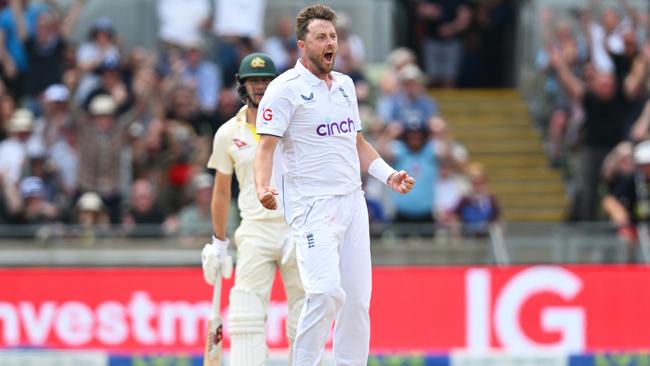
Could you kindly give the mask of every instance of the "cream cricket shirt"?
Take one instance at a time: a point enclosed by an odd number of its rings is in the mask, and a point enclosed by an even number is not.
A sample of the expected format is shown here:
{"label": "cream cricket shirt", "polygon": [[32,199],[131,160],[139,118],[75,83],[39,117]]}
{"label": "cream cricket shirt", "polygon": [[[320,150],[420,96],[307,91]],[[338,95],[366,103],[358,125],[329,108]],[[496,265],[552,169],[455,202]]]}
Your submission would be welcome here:
{"label": "cream cricket shirt", "polygon": [[224,174],[231,175],[235,172],[240,186],[240,193],[238,199],[238,204],[242,219],[247,220],[274,219],[283,217],[282,210],[267,210],[258,202],[254,180],[253,165],[258,137],[255,131],[255,126],[246,122],[246,106],[243,106],[236,115],[220,127],[215,135],[213,143],[213,151],[208,162],[207,166]]}
{"label": "cream cricket shirt", "polygon": [[291,223],[305,208],[299,204],[306,198],[321,196],[345,195],[361,188],[360,165],[356,143],[357,133],[361,128],[357,101],[353,82],[348,76],[337,72],[332,72],[333,82],[329,89],[324,81],[318,78],[309,71],[298,61],[294,67],[273,80],[267,89],[258,109],[257,124],[257,133],[272,135],[283,138],[278,146],[281,164],[274,164],[274,183],[280,192],[286,215],[287,222]]}

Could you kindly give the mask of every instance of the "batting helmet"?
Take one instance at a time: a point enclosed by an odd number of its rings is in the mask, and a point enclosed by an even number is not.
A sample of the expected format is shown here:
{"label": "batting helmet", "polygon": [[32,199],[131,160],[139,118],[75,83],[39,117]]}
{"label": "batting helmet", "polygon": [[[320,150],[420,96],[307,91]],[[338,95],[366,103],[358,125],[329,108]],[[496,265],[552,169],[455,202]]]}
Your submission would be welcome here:
{"label": "batting helmet", "polygon": [[277,76],[277,71],[273,61],[267,54],[261,53],[253,53],[244,57],[241,62],[239,67],[238,78],[240,81],[249,77],[271,77],[273,78]]}
{"label": "batting helmet", "polygon": [[261,53],[253,53],[244,57],[240,63],[239,70],[236,76],[239,85],[238,86],[237,91],[241,99],[246,103],[248,96],[244,82],[246,78],[253,77],[266,77],[275,78],[277,75],[277,71],[273,61],[267,54]]}

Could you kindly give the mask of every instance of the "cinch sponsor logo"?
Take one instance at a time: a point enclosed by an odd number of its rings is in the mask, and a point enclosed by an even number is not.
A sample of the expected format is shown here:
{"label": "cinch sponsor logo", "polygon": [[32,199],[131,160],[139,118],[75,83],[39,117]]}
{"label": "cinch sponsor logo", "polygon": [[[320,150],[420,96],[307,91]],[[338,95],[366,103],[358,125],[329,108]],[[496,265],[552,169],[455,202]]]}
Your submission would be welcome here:
{"label": "cinch sponsor logo", "polygon": [[326,136],[335,135],[339,134],[344,133],[356,132],[354,121],[349,118],[339,122],[326,122],[317,126],[316,131],[319,136]]}

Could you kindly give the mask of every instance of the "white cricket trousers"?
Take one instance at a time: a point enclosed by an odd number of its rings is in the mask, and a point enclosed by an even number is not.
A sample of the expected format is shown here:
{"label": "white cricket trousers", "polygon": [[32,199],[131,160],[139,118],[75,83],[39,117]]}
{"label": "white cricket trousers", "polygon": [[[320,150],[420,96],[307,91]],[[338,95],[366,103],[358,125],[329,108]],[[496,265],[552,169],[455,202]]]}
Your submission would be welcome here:
{"label": "white cricket trousers", "polygon": [[317,366],[323,355],[325,345],[331,330],[333,321],[335,321],[333,350],[337,366],[367,366],[370,335],[369,309],[371,294],[371,262],[368,214],[363,191],[360,189],[347,195],[312,199],[308,201],[303,214],[297,217],[292,224],[299,270],[306,296],[299,319],[294,351],[293,366]]}

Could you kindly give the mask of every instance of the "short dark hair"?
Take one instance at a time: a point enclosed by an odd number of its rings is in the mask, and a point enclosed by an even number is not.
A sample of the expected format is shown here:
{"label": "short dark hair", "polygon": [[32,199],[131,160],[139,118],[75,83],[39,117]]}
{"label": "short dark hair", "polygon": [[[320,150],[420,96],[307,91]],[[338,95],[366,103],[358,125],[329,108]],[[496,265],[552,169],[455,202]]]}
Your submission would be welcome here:
{"label": "short dark hair", "polygon": [[317,4],[319,5],[314,5],[303,8],[298,14],[296,18],[296,36],[298,40],[304,40],[306,35],[308,31],[307,29],[312,20],[317,19],[322,19],[330,22],[336,26],[336,12],[329,7],[325,5]]}

